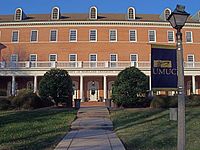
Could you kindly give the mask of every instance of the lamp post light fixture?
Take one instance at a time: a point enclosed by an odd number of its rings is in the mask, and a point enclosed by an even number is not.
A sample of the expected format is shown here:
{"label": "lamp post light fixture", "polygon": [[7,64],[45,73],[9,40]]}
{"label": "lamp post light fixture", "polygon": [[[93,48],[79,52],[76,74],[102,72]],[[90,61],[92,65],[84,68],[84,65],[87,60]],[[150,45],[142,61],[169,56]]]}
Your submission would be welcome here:
{"label": "lamp post light fixture", "polygon": [[176,36],[177,44],[177,67],[178,85],[177,84],[178,92],[178,140],[177,149],[180,150],[185,150],[185,99],[184,80],[184,75],[183,56],[183,52],[182,39],[182,35],[181,30],[190,14],[186,12],[185,11],[185,6],[179,5],[177,5],[176,9],[171,13],[167,20],[170,22],[171,26],[177,30]]}

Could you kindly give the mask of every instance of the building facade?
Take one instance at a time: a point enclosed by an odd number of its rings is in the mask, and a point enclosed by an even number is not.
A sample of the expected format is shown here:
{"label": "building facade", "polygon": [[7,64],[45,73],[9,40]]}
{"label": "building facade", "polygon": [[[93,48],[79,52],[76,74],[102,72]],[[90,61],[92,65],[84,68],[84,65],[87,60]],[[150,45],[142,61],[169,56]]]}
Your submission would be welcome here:
{"label": "building facade", "polygon": [[[67,70],[71,76],[73,81],[74,94],[74,98],[79,98],[92,101],[110,98],[112,93],[112,86],[119,72],[127,67],[134,66],[138,68],[147,75],[151,80],[150,71],[150,62],[151,44],[175,45],[176,41],[175,36],[176,32],[166,20],[172,10],[167,8],[157,15],[153,14],[137,14],[134,7],[127,8],[127,13],[123,14],[104,14],[98,13],[97,7],[93,6],[89,9],[89,14],[62,14],[58,7],[52,8],[51,14],[26,14],[21,8],[17,8],[13,15],[0,15],[0,89],[6,90],[8,95],[15,95],[19,89],[25,88],[32,89],[37,93],[39,83],[44,73],[52,68],[59,68]],[[182,30],[183,36],[184,61],[185,79],[185,88],[187,94],[199,94],[200,80],[200,12],[197,12],[194,16],[190,16],[185,26]],[[151,82],[149,82],[149,87],[151,91]]]}

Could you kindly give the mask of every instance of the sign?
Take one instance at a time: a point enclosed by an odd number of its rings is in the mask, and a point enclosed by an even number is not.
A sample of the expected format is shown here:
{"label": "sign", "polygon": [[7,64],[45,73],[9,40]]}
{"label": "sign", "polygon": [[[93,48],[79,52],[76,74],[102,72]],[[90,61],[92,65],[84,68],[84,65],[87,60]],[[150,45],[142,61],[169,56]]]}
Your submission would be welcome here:
{"label": "sign", "polygon": [[175,47],[162,45],[152,45],[151,52],[151,79],[152,89],[163,90],[176,90],[177,88],[178,77],[177,76],[177,52]]}

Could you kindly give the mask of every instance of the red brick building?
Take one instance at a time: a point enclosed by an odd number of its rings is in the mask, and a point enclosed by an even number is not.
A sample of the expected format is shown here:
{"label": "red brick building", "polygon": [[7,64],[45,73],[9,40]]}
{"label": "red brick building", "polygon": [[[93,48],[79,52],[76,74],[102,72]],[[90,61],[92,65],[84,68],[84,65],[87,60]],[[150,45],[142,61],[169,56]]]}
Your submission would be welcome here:
{"label": "red brick building", "polygon": [[[48,14],[26,14],[21,8],[17,8],[13,15],[0,15],[0,89],[5,89],[8,95],[14,95],[20,88],[30,88],[37,92],[39,81],[46,71],[52,68],[61,68],[67,70],[72,77],[75,91],[74,98],[78,98],[92,100],[97,100],[111,97],[111,90],[113,82],[120,71],[129,66],[136,66],[150,77],[150,58],[151,44],[166,44],[175,45],[175,31],[166,20],[172,10],[167,8],[157,15],[151,14],[137,14],[134,7],[127,8],[127,13],[123,14],[104,14],[98,13],[97,8],[93,6],[89,10],[89,14],[63,14],[58,7],[52,8],[52,12]],[[182,30],[183,36],[183,42],[185,66],[185,85],[187,94],[196,94],[200,93],[199,89],[200,85],[200,13],[198,12],[195,16],[190,16],[186,24]],[[95,89],[95,95],[90,92]],[[148,84],[151,86],[151,82]]]}

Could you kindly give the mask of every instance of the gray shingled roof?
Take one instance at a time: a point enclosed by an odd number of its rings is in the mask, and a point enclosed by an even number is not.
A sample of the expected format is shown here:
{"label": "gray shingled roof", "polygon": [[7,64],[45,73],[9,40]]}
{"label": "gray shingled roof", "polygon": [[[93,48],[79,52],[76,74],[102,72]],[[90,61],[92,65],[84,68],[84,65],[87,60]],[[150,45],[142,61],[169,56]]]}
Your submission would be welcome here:
{"label": "gray shingled roof", "polygon": [[[98,14],[98,21],[127,21],[127,15],[125,14]],[[89,14],[62,14],[60,19],[58,20],[63,21],[89,21]],[[22,20],[24,22],[43,21],[51,21],[51,17],[50,14],[28,14],[26,19]],[[131,21],[153,21],[157,22],[164,21],[159,18],[160,15],[156,14],[136,14],[136,19]],[[0,22],[14,22],[14,15],[0,15]],[[199,21],[192,20],[190,15],[187,22],[192,22],[196,23]],[[57,21],[56,19],[55,21]]]}

